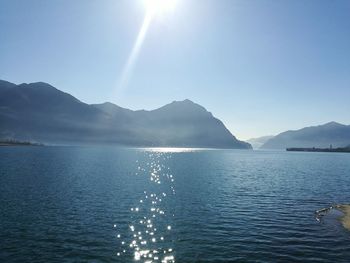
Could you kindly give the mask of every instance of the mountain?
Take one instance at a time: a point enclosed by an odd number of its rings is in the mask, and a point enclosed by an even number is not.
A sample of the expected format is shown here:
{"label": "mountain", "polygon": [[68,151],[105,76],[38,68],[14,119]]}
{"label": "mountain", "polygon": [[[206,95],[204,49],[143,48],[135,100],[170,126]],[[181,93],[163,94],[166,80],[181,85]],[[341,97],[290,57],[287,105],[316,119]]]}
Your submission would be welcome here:
{"label": "mountain", "polygon": [[253,138],[246,141],[251,144],[254,149],[258,149],[269,140],[275,136],[262,136],[264,137]]}
{"label": "mountain", "polygon": [[327,148],[331,145],[334,147],[344,147],[350,144],[350,125],[345,125],[334,122],[331,122],[326,124],[318,126],[308,127],[299,130],[291,131],[284,132],[274,137],[266,142],[261,148],[268,149],[284,149],[294,147],[299,147],[303,148],[306,147]]}
{"label": "mountain", "polygon": [[17,85],[3,80],[0,80],[0,89],[4,89],[12,87],[14,87]]}
{"label": "mountain", "polygon": [[46,83],[42,82],[16,85],[5,81],[0,81],[0,138],[9,138],[24,141],[42,142],[48,144],[114,144],[130,146],[151,147],[199,147],[224,148],[251,149],[251,145],[236,139],[227,129],[221,121],[217,119],[203,107],[189,100],[175,101],[158,109],[150,111],[143,110],[135,111],[123,108],[111,103],[87,105],[69,94],[65,93]]}

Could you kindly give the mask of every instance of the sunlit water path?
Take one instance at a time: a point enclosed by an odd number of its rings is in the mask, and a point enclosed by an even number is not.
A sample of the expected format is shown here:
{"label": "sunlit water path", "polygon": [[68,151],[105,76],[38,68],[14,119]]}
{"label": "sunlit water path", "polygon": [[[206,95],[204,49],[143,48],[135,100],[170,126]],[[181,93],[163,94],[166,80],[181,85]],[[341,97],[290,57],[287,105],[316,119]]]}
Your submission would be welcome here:
{"label": "sunlit water path", "polygon": [[[173,221],[174,211],[164,204],[175,195],[174,180],[169,167],[164,164],[167,160],[171,158],[171,155],[155,150],[143,150],[148,156],[147,162],[136,160],[138,166],[135,176],[141,176],[149,178],[149,184],[145,186],[142,198],[135,200],[134,206],[130,208],[131,213],[130,217],[129,234],[125,237],[118,233],[116,238],[120,239],[120,246],[118,254],[117,252],[118,257],[124,254],[129,257],[133,257],[135,261],[156,262],[175,262],[172,245],[174,241],[171,234],[172,228],[171,222]],[[118,228],[116,224],[113,227]]]}

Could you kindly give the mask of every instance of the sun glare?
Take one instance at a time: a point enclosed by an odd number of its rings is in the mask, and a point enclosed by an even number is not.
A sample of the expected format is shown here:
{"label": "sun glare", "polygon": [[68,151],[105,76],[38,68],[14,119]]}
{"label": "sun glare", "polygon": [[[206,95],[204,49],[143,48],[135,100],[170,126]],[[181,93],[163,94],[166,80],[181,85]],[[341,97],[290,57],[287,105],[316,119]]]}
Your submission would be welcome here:
{"label": "sun glare", "polygon": [[166,13],[164,12],[168,12],[174,9],[176,5],[177,0],[144,0],[144,3],[148,13],[152,15],[156,15]]}

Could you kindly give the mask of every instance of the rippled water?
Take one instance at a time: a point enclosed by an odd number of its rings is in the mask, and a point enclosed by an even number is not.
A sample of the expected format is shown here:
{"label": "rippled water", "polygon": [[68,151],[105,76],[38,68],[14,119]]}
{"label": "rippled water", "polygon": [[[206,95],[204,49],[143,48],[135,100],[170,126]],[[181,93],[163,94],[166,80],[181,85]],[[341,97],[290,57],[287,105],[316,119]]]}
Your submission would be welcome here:
{"label": "rippled water", "polygon": [[328,217],[319,224],[314,217],[314,211],[332,204],[350,202],[350,154],[334,153],[306,153],[224,150],[125,149],[109,147],[0,147],[0,262],[205,262],[350,262],[350,232],[343,229],[336,217]]}

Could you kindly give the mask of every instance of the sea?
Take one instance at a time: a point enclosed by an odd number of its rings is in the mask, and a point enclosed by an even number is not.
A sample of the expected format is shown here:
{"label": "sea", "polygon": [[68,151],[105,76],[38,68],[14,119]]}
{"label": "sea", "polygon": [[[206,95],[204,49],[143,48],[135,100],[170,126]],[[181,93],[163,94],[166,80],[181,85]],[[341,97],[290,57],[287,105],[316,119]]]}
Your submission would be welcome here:
{"label": "sea", "polygon": [[315,211],[336,204],[350,203],[350,153],[324,153],[246,150],[193,149],[181,148],[125,148],[110,146],[36,146],[0,147],[0,262],[206,262],[350,262],[350,231],[344,229],[337,216],[326,217],[319,222],[315,219]]}

